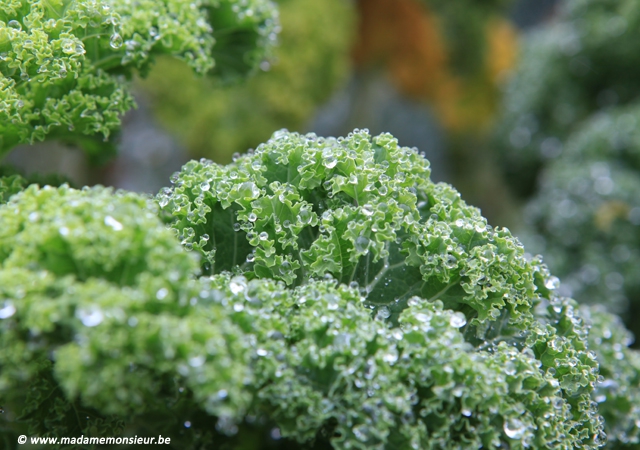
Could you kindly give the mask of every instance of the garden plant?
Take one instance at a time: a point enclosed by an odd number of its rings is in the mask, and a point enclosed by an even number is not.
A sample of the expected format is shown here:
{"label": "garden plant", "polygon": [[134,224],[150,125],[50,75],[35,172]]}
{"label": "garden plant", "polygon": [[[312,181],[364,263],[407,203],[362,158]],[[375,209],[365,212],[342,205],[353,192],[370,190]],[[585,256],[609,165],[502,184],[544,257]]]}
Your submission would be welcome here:
{"label": "garden plant", "polygon": [[[415,149],[402,147],[393,136],[357,130],[339,139],[280,130],[267,141],[223,166],[206,159],[188,162],[155,197],[97,186],[75,189],[61,179],[35,180],[7,172],[0,182],[0,442],[7,449],[19,448],[20,435],[74,439],[47,448],[99,448],[99,438],[168,438],[167,449],[310,449],[623,448],[638,442],[638,358],[619,319],[598,307],[582,306],[558,293],[559,282],[539,257],[531,257],[506,228],[493,227],[449,185],[431,182],[429,162]],[[38,139],[65,139],[104,158],[103,140],[119,127],[120,113],[131,105],[126,83],[134,68],[144,75],[155,51],[177,55],[201,71],[238,74],[263,61],[278,25],[272,3],[162,0],[142,2],[81,0],[14,0],[0,6],[0,48],[3,52],[1,122],[5,148]],[[39,49],[68,70],[66,76],[32,73]],[[73,43],[74,56],[65,57],[65,38]],[[216,53],[216,45],[226,43],[227,50]],[[100,16],[110,21],[104,33]]]}
{"label": "garden plant", "polygon": [[640,261],[640,136],[640,104],[638,100],[638,64],[640,53],[640,6],[634,1],[568,0],[556,21],[537,29],[525,40],[521,62],[506,91],[504,119],[499,126],[501,157],[511,188],[525,201],[524,224],[519,233],[530,251],[543,253],[550,267],[563,281],[561,292],[582,302],[607,304],[608,309],[622,315],[636,336],[640,331],[637,315],[640,311],[640,279],[637,268]]}

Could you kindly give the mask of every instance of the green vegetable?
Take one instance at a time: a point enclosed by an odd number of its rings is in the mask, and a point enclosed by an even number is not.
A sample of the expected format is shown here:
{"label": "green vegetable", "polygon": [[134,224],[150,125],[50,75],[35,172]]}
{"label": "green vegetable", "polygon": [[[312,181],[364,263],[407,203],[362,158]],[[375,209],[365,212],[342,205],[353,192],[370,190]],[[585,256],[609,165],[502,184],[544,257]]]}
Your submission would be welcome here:
{"label": "green vegetable", "polygon": [[607,449],[637,449],[640,443],[640,352],[627,347],[633,342],[633,337],[625,328],[619,317],[606,312],[602,306],[581,306],[580,311],[590,326],[589,339],[589,347],[595,352],[600,368],[601,379],[593,395],[594,400],[599,404],[599,411],[605,419],[605,429],[607,436]]}
{"label": "green vegetable", "polygon": [[557,281],[539,260],[527,260],[520,244],[506,230],[489,228],[477,209],[467,206],[452,187],[430,182],[428,162],[415,150],[399,147],[393,137],[357,131],[342,140],[283,132],[225,168],[205,161],[188,163],[173,179],[174,187],[158,195],[162,216],[174,230],[163,227],[155,204],[140,196],[101,188],[85,189],[29,187],[0,207],[0,388],[0,429],[9,449],[14,447],[18,433],[45,436],[171,436],[170,448],[303,449],[599,448],[604,440],[602,420],[592,400],[599,366],[587,346],[587,328],[572,301],[555,294]]}
{"label": "green vegetable", "polygon": [[640,302],[640,281],[637,276],[637,268],[640,263],[640,199],[637,194],[640,190],[640,136],[634,125],[640,117],[640,109],[636,106],[599,115],[590,120],[566,142],[564,157],[546,171],[539,192],[526,207],[527,234],[533,237],[531,249],[545,255],[550,266],[561,276],[567,287],[567,294],[588,303],[606,303],[614,312],[623,313],[629,306]]}
{"label": "green vegetable", "polygon": [[0,156],[16,145],[47,139],[61,139],[77,143],[93,156],[102,158],[112,146],[104,143],[119,126],[121,115],[135,105],[127,88],[128,80],[136,73],[146,75],[155,56],[165,54],[181,58],[198,73],[214,72],[223,75],[243,73],[261,61],[275,38],[277,24],[274,6],[267,0],[236,1],[230,0],[142,0],[134,3],[124,0],[11,0],[0,5]]}
{"label": "green vegetable", "polygon": [[[515,429],[518,443],[509,441],[512,447],[527,444],[540,448],[552,445],[600,445],[599,420],[589,396],[597,375],[596,361],[586,354],[586,331],[571,302],[554,295],[557,282],[539,261],[526,261],[521,245],[507,230],[490,228],[477,209],[467,206],[450,186],[429,181],[429,163],[414,150],[400,147],[391,135],[370,136],[366,131],[356,131],[345,138],[323,138],[280,131],[253,152],[224,167],[207,161],[191,162],[171,178],[175,186],[160,192],[158,202],[185,248],[202,254],[201,272],[205,275],[231,270],[248,279],[277,279],[291,286],[306,286],[327,277],[358,290],[374,319],[402,328],[405,321],[430,323],[438,313],[440,303],[451,327],[464,331],[461,335],[473,356],[489,366],[472,370],[493,378],[492,370],[510,360],[533,378],[508,393],[496,394],[502,402],[517,398],[517,417],[498,420],[504,428],[500,437],[490,429],[494,419],[474,423],[469,445],[495,446]],[[461,430],[467,414],[456,416],[441,412],[444,429],[419,442],[418,447],[450,448],[456,446],[454,429]],[[453,390],[444,397],[457,404],[455,382],[436,368],[451,359],[429,356],[429,378],[427,391],[418,388],[418,405],[441,392],[437,381],[443,375]],[[565,405],[570,403],[572,413],[553,423],[564,406],[540,419],[541,404]],[[518,395],[520,387],[538,392],[543,385],[556,400]],[[484,397],[474,391],[492,382],[483,381],[459,397],[467,399]],[[378,442],[397,442],[365,434],[366,449]],[[430,341],[401,335],[422,347]],[[410,385],[421,379],[406,369]],[[433,340],[447,333],[434,326]],[[490,355],[496,356],[502,363],[489,363]],[[485,414],[475,410],[468,417]],[[524,360],[510,350],[515,347]],[[452,346],[448,340],[442,349]]]}
{"label": "green vegetable", "polygon": [[28,186],[32,184],[59,186],[63,184],[70,184],[70,181],[64,176],[56,174],[49,174],[45,175],[37,174],[24,175],[14,168],[7,166],[0,166],[0,204],[7,202],[11,196],[22,191]]}
{"label": "green vegetable", "polygon": [[504,100],[504,113],[497,131],[497,140],[503,169],[513,190],[525,199],[534,193],[539,170],[562,154],[564,141],[592,114],[603,108],[626,105],[637,102],[638,78],[640,74],[640,8],[635,0],[570,0],[563,3],[558,19],[533,31],[524,39],[519,64],[506,89]]}

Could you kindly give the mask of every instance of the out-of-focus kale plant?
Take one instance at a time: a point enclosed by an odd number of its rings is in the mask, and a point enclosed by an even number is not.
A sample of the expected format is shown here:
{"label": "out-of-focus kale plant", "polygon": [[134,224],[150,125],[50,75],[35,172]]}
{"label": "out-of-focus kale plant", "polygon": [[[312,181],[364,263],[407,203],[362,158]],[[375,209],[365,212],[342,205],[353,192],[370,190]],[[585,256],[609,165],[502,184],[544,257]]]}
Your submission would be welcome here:
{"label": "out-of-focus kale plant", "polygon": [[199,74],[212,73],[224,76],[247,73],[269,54],[278,27],[276,10],[270,0],[141,0],[134,2],[127,0],[11,0],[0,3],[0,154],[4,154],[17,145],[50,139],[69,141],[84,148],[92,156],[103,159],[113,146],[106,142],[119,127],[122,114],[135,105],[128,88],[128,82],[134,74],[146,75],[155,57],[166,54],[180,58]]}
{"label": "out-of-focus kale plant", "polygon": [[524,230],[520,233],[530,251],[542,253],[553,272],[564,281],[561,292],[582,302],[607,304],[610,310],[622,314],[634,333],[640,333],[640,326],[635,318],[640,310],[640,280],[637,269],[640,259],[640,172],[640,104],[638,100],[640,48],[640,4],[634,1],[568,0],[556,20],[533,32],[525,41],[521,62],[506,92],[505,103],[506,113],[499,132],[503,146],[502,159],[512,187],[526,199]]}

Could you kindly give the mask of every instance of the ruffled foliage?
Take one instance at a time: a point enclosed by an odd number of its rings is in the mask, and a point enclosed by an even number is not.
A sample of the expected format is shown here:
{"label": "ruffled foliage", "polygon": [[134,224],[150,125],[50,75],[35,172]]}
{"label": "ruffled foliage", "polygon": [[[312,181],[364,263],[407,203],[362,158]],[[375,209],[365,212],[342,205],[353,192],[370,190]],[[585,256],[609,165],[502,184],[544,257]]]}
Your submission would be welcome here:
{"label": "ruffled foliage", "polygon": [[[442,308],[447,319],[438,319],[461,331],[461,338],[476,357],[501,355],[500,367],[517,354],[532,358],[531,374],[543,379],[522,384],[539,392],[560,387],[563,398],[544,400],[539,404],[558,405],[558,410],[526,419],[521,408],[517,421],[502,420],[504,436],[517,436],[509,445],[560,446],[600,446],[600,422],[589,396],[596,379],[597,362],[586,350],[586,331],[572,303],[553,294],[558,282],[538,260],[526,261],[521,245],[507,230],[490,228],[477,209],[467,206],[450,186],[429,181],[429,164],[415,149],[401,148],[390,134],[373,137],[358,129],[346,138],[329,139],[280,131],[267,143],[225,167],[207,161],[191,162],[171,178],[175,187],[163,190],[157,197],[165,216],[186,248],[201,253],[203,275],[232,270],[249,279],[276,279],[290,286],[305,286],[328,277],[357,290],[374,319],[403,330],[403,321],[431,323],[431,314]],[[415,447],[454,448],[459,445],[450,431],[437,432]],[[474,422],[474,432],[483,437],[469,445],[497,446],[501,438],[489,431],[489,421],[485,427]],[[552,423],[565,405],[573,412]],[[461,402],[476,394],[460,392]],[[462,405],[460,420],[470,417]],[[433,333],[433,340],[444,334],[441,330]],[[361,440],[372,448],[367,434]],[[318,296],[305,297],[304,301],[314,301]],[[483,380],[477,387],[494,384]],[[522,367],[512,373],[528,372]]]}
{"label": "ruffled foliage", "polygon": [[626,330],[619,317],[606,312],[602,306],[592,307],[583,306],[579,309],[591,327],[589,335],[589,346],[595,352],[600,368],[601,379],[593,395],[594,400],[599,404],[599,411],[604,417],[607,436],[607,449],[635,449],[640,448],[640,352],[627,347],[633,342],[633,336]]}
{"label": "ruffled foliage", "polygon": [[[174,232],[161,225],[154,203],[137,195],[97,188],[81,190],[30,186],[0,207],[0,343],[0,399],[6,413],[0,417],[5,443],[14,448],[17,433],[45,436],[170,436],[172,448],[313,449],[598,448],[603,442],[602,421],[592,400],[599,365],[587,349],[587,329],[571,301],[554,294],[557,281],[538,260],[528,261],[516,240],[505,230],[490,230],[477,210],[466,205],[451,187],[430,183],[428,162],[414,150],[399,147],[391,135],[372,136],[358,131],[342,140],[283,133],[225,168],[206,162],[189,164],[174,179],[175,187],[157,198]],[[270,245],[261,233],[282,233],[282,227],[290,233]],[[267,265],[271,256],[282,270]],[[194,277],[201,271],[217,275]]]}
{"label": "ruffled foliage", "polygon": [[583,121],[600,108],[636,102],[638,81],[640,74],[640,9],[634,0],[572,0],[565,2],[557,20],[532,32],[524,41],[519,64],[506,90],[504,112],[498,131],[503,167],[512,188],[522,196],[530,196],[535,189],[536,178],[540,169],[562,153],[564,141]]}
{"label": "ruffled foliage", "polygon": [[355,19],[354,8],[344,0],[278,0],[278,6],[282,28],[271,63],[265,62],[261,65],[263,71],[240,85],[221,82],[208,78],[196,78],[185,64],[174,59],[164,58],[158,61],[157,69],[151,72],[148,78],[140,83],[142,90],[150,99],[154,111],[161,123],[180,138],[194,157],[206,157],[217,162],[230,162],[233,153],[241,153],[268,139],[275,130],[282,128],[302,130],[314,112],[345,80],[349,66],[349,47]]}
{"label": "ruffled foliage", "polygon": [[56,138],[76,142],[94,156],[102,156],[112,147],[102,142],[119,128],[121,115],[135,105],[126,82],[134,74],[146,74],[155,56],[165,54],[181,58],[198,73],[214,72],[223,75],[245,73],[263,59],[275,37],[277,18],[274,6],[267,0],[188,0],[144,0],[133,3],[126,0],[9,0],[0,4],[0,153],[5,153],[17,144]]}
{"label": "ruffled foliage", "polygon": [[6,203],[12,195],[19,193],[31,184],[37,184],[41,186],[49,185],[54,186],[60,186],[64,184],[71,184],[70,180],[64,176],[56,174],[42,174],[34,173],[26,175],[15,169],[9,166],[0,166],[0,204]]}
{"label": "ruffled foliage", "polygon": [[[528,226],[526,240],[531,240],[530,249],[544,254],[549,265],[565,282],[566,293],[582,301],[592,303],[606,303],[612,311],[622,313],[640,305],[640,281],[637,275],[637,269],[640,263],[640,199],[637,194],[640,190],[640,135],[636,124],[640,119],[640,108],[633,106],[599,114],[574,133],[566,143],[564,156],[545,172],[539,192],[527,206],[525,218]],[[636,333],[640,330],[637,325],[630,323]]]}

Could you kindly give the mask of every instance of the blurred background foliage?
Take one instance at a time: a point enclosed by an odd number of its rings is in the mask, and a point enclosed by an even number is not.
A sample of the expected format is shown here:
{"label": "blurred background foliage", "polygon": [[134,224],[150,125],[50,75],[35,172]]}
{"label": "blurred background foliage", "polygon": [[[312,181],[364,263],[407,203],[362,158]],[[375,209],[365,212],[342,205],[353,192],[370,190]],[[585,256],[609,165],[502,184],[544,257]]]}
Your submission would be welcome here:
{"label": "blurred background foliage", "polygon": [[525,207],[519,234],[530,252],[544,254],[550,269],[563,280],[561,293],[587,303],[604,303],[611,310],[619,314],[637,336],[640,332],[640,271],[640,131],[640,3],[628,0],[568,0],[563,2],[554,20],[537,28],[524,39],[519,64],[505,90],[502,117],[496,129],[496,150],[509,189]]}
{"label": "blurred background foliage", "polygon": [[355,18],[352,6],[343,0],[278,0],[281,23],[280,43],[273,61],[263,61],[260,66],[263,72],[246,82],[230,83],[194,75],[185,64],[174,59],[160,59],[154,72],[146,79],[139,82],[140,89],[146,95],[155,114],[161,124],[177,135],[192,157],[206,157],[221,163],[230,162],[233,153],[243,152],[267,140],[279,128],[302,129],[316,109],[324,102],[346,78],[349,66],[349,46],[352,39]]}

